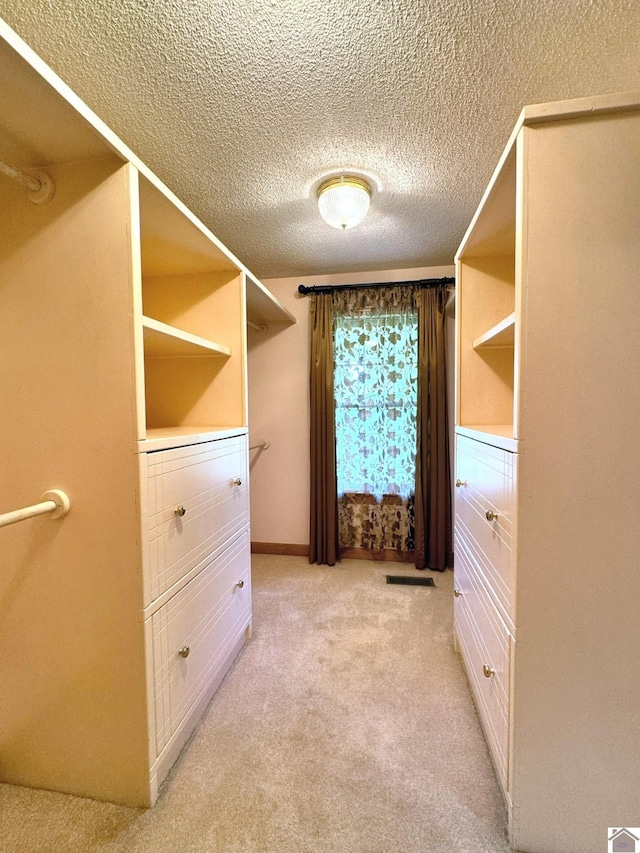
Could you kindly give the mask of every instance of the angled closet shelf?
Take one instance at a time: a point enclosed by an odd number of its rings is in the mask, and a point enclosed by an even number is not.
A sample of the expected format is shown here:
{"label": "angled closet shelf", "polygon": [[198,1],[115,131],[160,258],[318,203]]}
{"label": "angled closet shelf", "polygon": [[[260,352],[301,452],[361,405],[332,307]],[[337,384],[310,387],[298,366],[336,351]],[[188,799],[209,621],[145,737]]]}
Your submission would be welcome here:
{"label": "angled closet shelf", "polygon": [[504,347],[512,349],[514,345],[515,321],[515,311],[511,314],[474,340],[472,346],[475,351],[484,348]]}
{"label": "angled closet shelf", "polygon": [[153,805],[162,782],[251,630],[247,409],[247,321],[285,328],[295,319],[245,267],[4,22],[0,21],[0,74],[2,82],[0,158],[28,176],[46,172],[56,191],[44,204],[35,204],[19,181],[0,173],[0,202],[5,213],[0,238],[0,339],[5,340],[0,376],[3,398],[11,403],[0,410],[0,440],[10,450],[1,484],[15,506],[26,506],[51,483],[73,496],[74,509],[53,532],[36,518],[2,529],[3,564],[0,592],[9,603],[0,620],[0,645],[9,667],[0,718],[3,740],[0,781],[54,790],[136,806]]}
{"label": "angled closet shelf", "polygon": [[144,351],[146,357],[195,357],[230,356],[232,352],[229,348],[181,330],[143,315],[144,341]]}
{"label": "angled closet shelf", "polygon": [[280,303],[278,299],[258,280],[251,273],[247,273],[246,280],[247,300],[247,320],[250,325],[259,328],[266,325],[287,326],[297,323],[294,315]]}

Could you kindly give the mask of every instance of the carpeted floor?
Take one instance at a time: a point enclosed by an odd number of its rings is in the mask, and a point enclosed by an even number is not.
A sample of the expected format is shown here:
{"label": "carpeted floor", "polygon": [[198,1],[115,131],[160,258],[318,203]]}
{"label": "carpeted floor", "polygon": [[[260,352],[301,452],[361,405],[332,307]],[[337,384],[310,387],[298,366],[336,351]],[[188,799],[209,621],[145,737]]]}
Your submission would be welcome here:
{"label": "carpeted floor", "polygon": [[[463,673],[452,647],[452,573],[418,573],[407,565],[346,560],[336,568],[310,566],[304,558],[253,555],[254,634],[223,683],[202,722],[174,768],[154,810],[141,811],[43,791],[0,785],[0,853],[265,853],[508,853],[506,813]],[[433,576],[436,587],[386,584],[386,574]]]}

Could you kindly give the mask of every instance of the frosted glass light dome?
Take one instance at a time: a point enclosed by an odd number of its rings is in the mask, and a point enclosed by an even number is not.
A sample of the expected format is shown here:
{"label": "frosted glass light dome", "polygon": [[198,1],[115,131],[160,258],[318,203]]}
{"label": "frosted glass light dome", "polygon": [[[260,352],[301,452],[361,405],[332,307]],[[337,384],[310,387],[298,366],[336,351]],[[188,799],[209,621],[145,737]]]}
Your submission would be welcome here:
{"label": "frosted glass light dome", "polygon": [[369,208],[371,189],[366,180],[355,176],[343,175],[330,178],[322,183],[318,189],[318,204],[320,215],[327,224],[338,229],[344,230],[354,227],[363,221]]}

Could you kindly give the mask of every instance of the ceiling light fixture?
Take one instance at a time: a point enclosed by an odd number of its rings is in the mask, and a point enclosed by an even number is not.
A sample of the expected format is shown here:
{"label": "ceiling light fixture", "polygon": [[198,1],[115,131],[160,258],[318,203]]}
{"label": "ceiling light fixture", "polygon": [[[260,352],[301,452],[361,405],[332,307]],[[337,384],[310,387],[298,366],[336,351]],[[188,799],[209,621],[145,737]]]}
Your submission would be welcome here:
{"label": "ceiling light fixture", "polygon": [[331,226],[343,230],[354,227],[363,221],[368,211],[371,193],[371,188],[368,182],[362,178],[351,175],[338,175],[330,178],[321,183],[318,189],[318,206],[320,214],[324,221]]}

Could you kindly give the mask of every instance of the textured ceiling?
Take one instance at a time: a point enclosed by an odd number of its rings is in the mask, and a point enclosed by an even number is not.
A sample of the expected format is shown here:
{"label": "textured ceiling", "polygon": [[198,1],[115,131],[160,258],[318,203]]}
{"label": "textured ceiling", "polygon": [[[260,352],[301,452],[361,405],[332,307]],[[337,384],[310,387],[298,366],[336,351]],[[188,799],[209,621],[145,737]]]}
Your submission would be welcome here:
{"label": "textured ceiling", "polygon": [[[0,0],[0,14],[256,275],[263,278],[450,264],[519,112],[524,104],[640,88],[640,2],[631,0],[164,0]],[[371,177],[374,188],[370,213],[362,225],[345,233],[332,229],[319,219],[314,192],[321,179],[346,167]]]}

